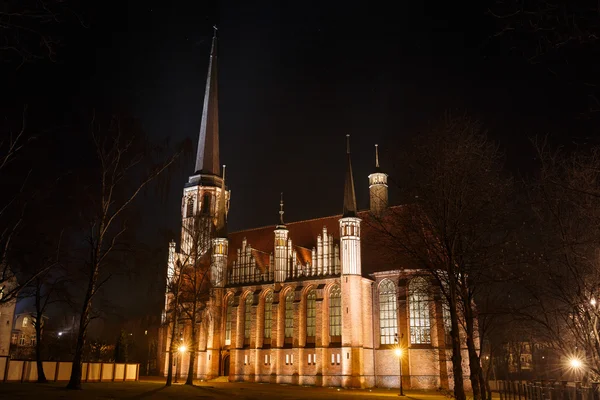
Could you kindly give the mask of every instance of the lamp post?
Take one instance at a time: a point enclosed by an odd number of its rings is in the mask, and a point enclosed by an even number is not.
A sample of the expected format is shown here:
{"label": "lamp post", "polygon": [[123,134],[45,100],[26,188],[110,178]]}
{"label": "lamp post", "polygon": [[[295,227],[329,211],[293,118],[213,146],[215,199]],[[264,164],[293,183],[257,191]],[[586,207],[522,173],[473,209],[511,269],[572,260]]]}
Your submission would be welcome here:
{"label": "lamp post", "polygon": [[402,375],[402,350],[399,344],[398,346],[395,350],[395,353],[398,358],[399,362],[399,396],[404,396],[403,390]]}
{"label": "lamp post", "polygon": [[178,383],[179,373],[180,375],[181,362],[184,353],[187,349],[187,347],[183,344],[179,346],[178,351],[179,354],[176,354],[176,370],[175,379],[174,383]]}

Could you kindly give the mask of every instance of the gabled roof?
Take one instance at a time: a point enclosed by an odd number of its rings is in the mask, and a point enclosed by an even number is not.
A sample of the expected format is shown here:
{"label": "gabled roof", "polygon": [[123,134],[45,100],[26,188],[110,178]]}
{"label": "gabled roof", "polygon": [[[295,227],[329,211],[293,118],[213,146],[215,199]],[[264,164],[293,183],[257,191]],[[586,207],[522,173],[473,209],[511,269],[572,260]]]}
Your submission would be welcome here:
{"label": "gabled roof", "polygon": [[[363,220],[361,233],[362,271],[364,276],[374,272],[403,268],[410,269],[417,268],[406,258],[400,258],[396,252],[391,250],[385,245],[387,241],[383,234],[378,229],[374,228],[374,224],[369,224],[369,219],[372,218],[369,211],[359,211],[356,216]],[[304,264],[311,259],[311,249],[317,245],[317,236],[321,234],[324,226],[327,228],[328,233],[333,235],[335,243],[339,244],[340,235],[339,230],[339,220],[343,215],[334,215],[325,217],[295,222],[287,223],[286,227],[289,231],[289,236],[300,260]],[[242,241],[246,238],[248,245],[252,246],[253,251],[257,250],[268,255],[274,251],[274,231],[277,225],[271,225],[263,227],[235,232],[229,234],[229,248],[228,261],[230,265],[236,258],[236,250],[242,247]],[[408,207],[404,206],[395,206],[390,208],[394,215],[404,214]]]}

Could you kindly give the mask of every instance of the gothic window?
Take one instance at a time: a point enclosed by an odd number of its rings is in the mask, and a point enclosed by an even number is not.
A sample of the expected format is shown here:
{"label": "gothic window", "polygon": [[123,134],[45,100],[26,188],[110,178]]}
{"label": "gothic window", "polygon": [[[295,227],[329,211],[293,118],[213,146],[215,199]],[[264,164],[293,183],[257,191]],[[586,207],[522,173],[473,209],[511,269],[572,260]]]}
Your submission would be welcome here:
{"label": "gothic window", "polygon": [[18,334],[14,333],[13,335],[12,333],[11,342],[12,344],[16,345],[18,340]]}
{"label": "gothic window", "polygon": [[316,291],[313,289],[308,292],[306,299],[306,333],[307,337],[314,337],[316,333]]}
{"label": "gothic window", "polygon": [[388,279],[384,279],[379,286],[380,332],[380,342],[382,345],[393,344],[396,337],[398,326],[397,311],[396,288],[393,282]]}
{"label": "gothic window", "polygon": [[35,336],[31,336],[30,339],[30,344],[32,347],[35,346],[36,342],[36,338]]}
{"label": "gothic window", "polygon": [[22,323],[22,327],[27,327],[28,325],[29,319],[28,317],[24,317]]}
{"label": "gothic window", "polygon": [[341,291],[339,286],[334,286],[331,290],[329,298],[329,326],[330,336],[335,337],[341,336]]}
{"label": "gothic window", "polygon": [[287,295],[285,299],[285,329],[284,333],[286,338],[290,338],[293,337],[293,321],[294,315],[293,306],[294,294],[291,290]]}
{"label": "gothic window", "polygon": [[271,339],[272,314],[273,292],[269,292],[266,296],[265,299],[264,322],[264,339]]}
{"label": "gothic window", "polygon": [[231,342],[231,336],[233,313],[233,297],[230,297],[227,304],[226,317],[225,338],[226,345],[229,345]]}
{"label": "gothic window", "polygon": [[193,197],[189,197],[187,201],[186,213],[186,217],[188,218],[193,216],[194,202],[194,201]]}
{"label": "gothic window", "polygon": [[206,193],[205,193],[203,197],[202,206],[202,214],[206,215],[209,214],[210,214],[210,202],[211,198],[210,194]]}
{"label": "gothic window", "polygon": [[451,327],[452,329],[450,310],[449,305],[446,299],[444,298],[443,297],[442,306],[442,315],[444,327],[446,341],[446,345],[451,343]]}
{"label": "gothic window", "polygon": [[251,314],[251,310],[253,301],[253,297],[252,294],[249,294],[246,299],[245,306],[245,310],[244,331],[244,338],[246,339],[250,339],[251,329],[251,321],[252,323]]}
{"label": "gothic window", "polygon": [[410,322],[410,336],[412,344],[431,344],[430,329],[431,324],[430,317],[430,304],[427,281],[422,277],[417,277],[412,279],[409,285],[409,300]]}
{"label": "gothic window", "polygon": [[19,341],[19,345],[24,346],[25,344],[25,336],[26,335],[22,334]]}

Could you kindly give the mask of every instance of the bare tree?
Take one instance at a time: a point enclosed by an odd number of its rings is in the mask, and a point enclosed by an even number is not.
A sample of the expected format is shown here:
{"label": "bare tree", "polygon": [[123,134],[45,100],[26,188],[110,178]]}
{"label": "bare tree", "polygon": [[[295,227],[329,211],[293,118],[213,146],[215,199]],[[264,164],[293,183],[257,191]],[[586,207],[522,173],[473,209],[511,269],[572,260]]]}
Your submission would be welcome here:
{"label": "bare tree", "polygon": [[136,198],[150,183],[173,163],[178,154],[172,156],[163,161],[144,166],[144,161],[149,161],[149,151],[137,147],[139,138],[132,133],[121,119],[113,118],[105,129],[94,119],[91,124],[91,136],[99,164],[97,181],[92,183],[87,189],[90,202],[86,207],[89,211],[85,213],[87,225],[86,237],[88,256],[84,266],[87,276],[86,288],[81,307],[79,326],[71,375],[67,389],[81,389],[81,365],[87,329],[92,317],[92,302],[98,291],[111,277],[110,273],[104,274],[112,254],[118,249],[119,239],[128,228],[123,218]]}
{"label": "bare tree", "polygon": [[450,316],[455,399],[464,400],[461,343],[463,335],[468,349],[471,385],[475,399],[487,397],[479,350],[478,310],[474,304],[479,296],[484,296],[493,282],[500,280],[506,268],[506,244],[510,241],[511,227],[505,223],[510,220],[507,204],[512,190],[512,181],[504,176],[499,148],[487,138],[480,124],[466,115],[457,116],[447,115],[440,123],[432,128],[429,134],[421,135],[405,159],[411,161],[402,167],[408,178],[399,185],[409,199],[409,204],[399,209],[392,209],[381,218],[372,218],[376,227],[387,239],[387,245],[401,257],[410,259],[415,267],[427,270],[437,284]]}
{"label": "bare tree", "polygon": [[600,148],[581,149],[568,153],[562,150],[551,150],[544,141],[535,142],[540,162],[540,173],[531,190],[533,209],[538,225],[537,235],[540,241],[535,268],[535,279],[527,287],[530,298],[529,306],[522,309],[522,314],[543,328],[545,342],[565,357],[576,357],[584,361],[586,370],[597,378],[600,374],[600,344],[599,327],[600,305]]}

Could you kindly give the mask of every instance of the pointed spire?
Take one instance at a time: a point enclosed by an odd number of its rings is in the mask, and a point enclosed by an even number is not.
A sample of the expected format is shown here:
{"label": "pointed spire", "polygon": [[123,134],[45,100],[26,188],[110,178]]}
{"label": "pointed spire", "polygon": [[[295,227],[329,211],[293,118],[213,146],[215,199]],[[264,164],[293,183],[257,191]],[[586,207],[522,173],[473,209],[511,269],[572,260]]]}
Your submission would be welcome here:
{"label": "pointed spire", "polygon": [[350,136],[351,135],[347,134],[347,168],[344,192],[343,217],[356,217],[357,211],[354,184],[351,161],[350,150]]}
{"label": "pointed spire", "polygon": [[283,219],[284,211],[283,206],[284,208],[283,196],[283,192],[281,192],[280,207],[279,216],[280,214],[280,221],[279,225],[283,226],[285,225]]}
{"label": "pointed spire", "polygon": [[214,31],[205,91],[197,154],[195,168],[195,172],[210,175],[219,175],[219,136],[218,113],[217,51],[217,28],[213,25]]}
{"label": "pointed spire", "polygon": [[221,194],[219,199],[217,220],[216,231],[217,237],[223,238],[227,237],[227,232],[226,207],[226,200],[225,177],[225,173],[226,165],[223,165],[222,176],[221,190]]}
{"label": "pointed spire", "polygon": [[380,167],[379,165],[379,161],[378,148],[378,144],[375,144],[375,148],[376,162],[376,168],[378,171]]}

